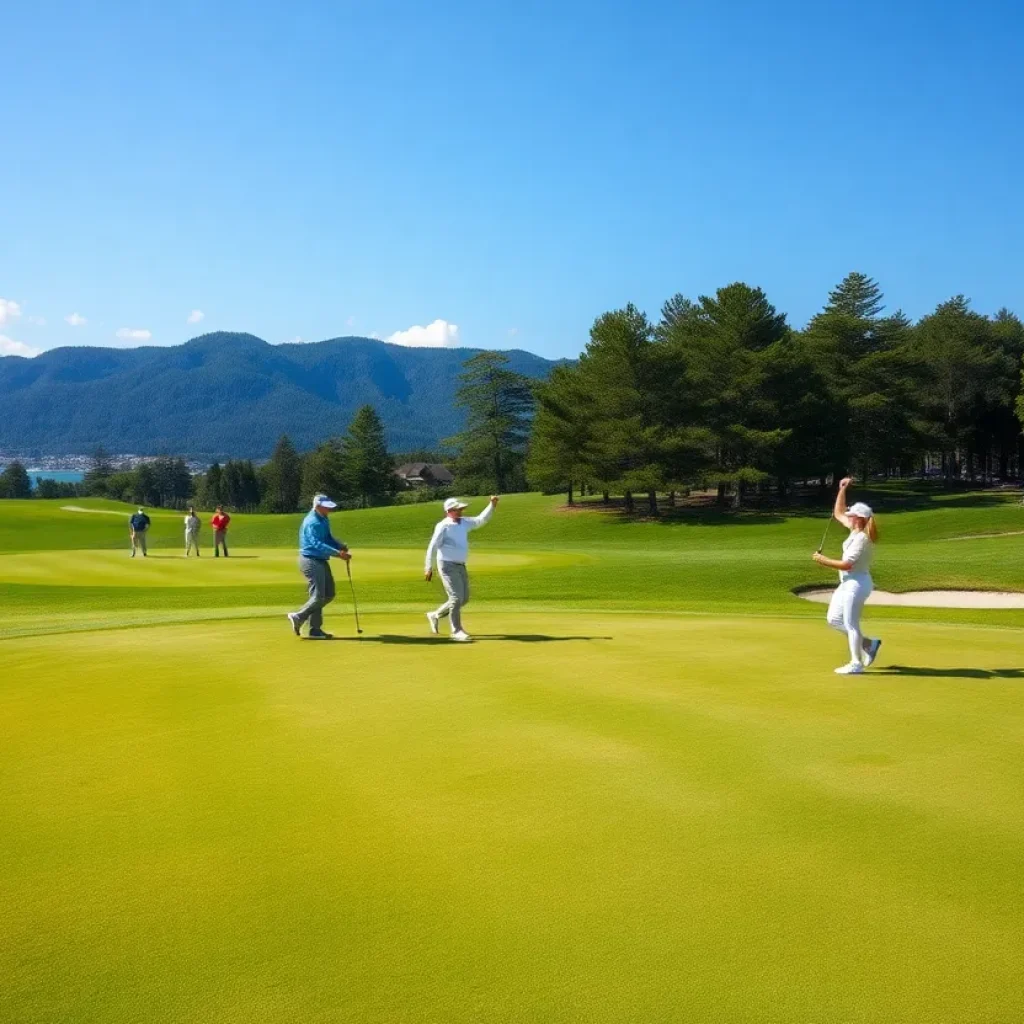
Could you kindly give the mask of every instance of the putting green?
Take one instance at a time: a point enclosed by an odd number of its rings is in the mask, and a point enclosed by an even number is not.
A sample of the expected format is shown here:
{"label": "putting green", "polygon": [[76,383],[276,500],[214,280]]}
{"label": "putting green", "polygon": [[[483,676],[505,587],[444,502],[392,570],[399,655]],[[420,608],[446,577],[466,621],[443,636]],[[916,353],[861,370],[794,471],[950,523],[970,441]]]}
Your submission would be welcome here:
{"label": "putting green", "polygon": [[[87,634],[68,646],[52,636],[9,642],[4,649],[4,745],[0,748],[3,886],[0,938],[4,1020],[117,1021],[160,1021],[849,1021],[1015,1020],[1022,1004],[1020,905],[1023,716],[1017,635],[936,625],[891,627],[886,638],[901,665],[861,678],[830,675],[843,646],[815,623],[734,618],[561,614],[510,615],[482,612],[471,617],[480,642],[466,647],[428,636],[420,615],[370,617],[363,641],[302,643],[277,620]],[[965,641],[976,653],[964,668]]]}
{"label": "putting green", "polygon": [[[160,547],[145,557],[131,557],[129,551],[42,551],[0,555],[0,583],[55,586],[59,587],[180,588],[289,586],[298,594],[302,589],[294,551],[280,548],[243,548],[229,558],[214,558],[211,553],[186,559],[182,553],[171,553]],[[422,581],[424,553],[411,550],[374,549],[365,557],[357,551],[352,563],[357,579],[376,582],[388,582],[412,579]],[[473,561],[474,573],[519,571],[537,565],[556,567],[589,562],[592,558],[582,553],[532,552],[506,553],[481,552]],[[344,566],[334,562],[335,576],[344,578]]]}
{"label": "putting green", "polygon": [[[297,641],[282,614],[304,597],[293,548],[298,517],[236,516],[232,559],[182,558],[179,515],[154,515],[151,558],[130,560],[117,518],[60,511],[57,502],[0,503],[0,1021],[22,1024],[245,1024],[677,1021],[920,1024],[1024,1021],[1024,910],[1023,611],[869,608],[868,627],[885,638],[879,663],[863,676],[835,677],[847,645],[792,588],[834,579],[809,563],[821,522],[801,516],[688,517],[653,524],[557,511],[558,499],[525,494],[504,500],[492,525],[473,537],[472,646],[430,636],[422,613],[442,598],[439,584],[422,582],[422,552],[437,510],[412,506],[338,515],[337,533],[351,543],[365,635],[356,639],[345,575],[326,619],[338,642]],[[1009,502],[910,495],[908,510],[885,517],[877,564],[880,589],[1015,588],[1024,538],[1010,535],[1021,511]],[[1008,536],[971,544],[934,541],[998,529]],[[881,509],[899,497],[890,490],[871,499]],[[88,499],[94,512],[124,508]]]}

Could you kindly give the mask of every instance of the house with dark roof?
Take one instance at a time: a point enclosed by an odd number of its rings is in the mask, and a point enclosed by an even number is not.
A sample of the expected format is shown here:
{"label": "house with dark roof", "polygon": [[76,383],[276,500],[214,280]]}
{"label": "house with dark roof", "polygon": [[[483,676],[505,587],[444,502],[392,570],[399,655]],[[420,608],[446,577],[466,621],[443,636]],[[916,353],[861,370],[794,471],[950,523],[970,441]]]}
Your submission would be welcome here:
{"label": "house with dark roof", "polygon": [[454,482],[454,476],[448,468],[441,464],[432,464],[421,462],[416,462],[403,465],[394,470],[394,475],[408,488],[420,488],[424,487],[437,488],[450,487]]}

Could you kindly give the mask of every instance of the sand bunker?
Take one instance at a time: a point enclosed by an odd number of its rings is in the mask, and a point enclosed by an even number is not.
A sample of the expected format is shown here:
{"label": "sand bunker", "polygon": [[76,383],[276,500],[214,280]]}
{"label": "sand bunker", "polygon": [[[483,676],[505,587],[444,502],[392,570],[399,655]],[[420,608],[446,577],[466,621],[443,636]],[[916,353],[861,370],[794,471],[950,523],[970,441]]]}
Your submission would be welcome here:
{"label": "sand bunker", "polygon": [[[918,591],[897,593],[875,590],[867,600],[867,604],[877,605],[979,609],[1007,609],[1024,608],[1024,593],[944,590]],[[797,596],[805,600],[821,603],[828,603],[833,593],[833,587],[798,591]]]}
{"label": "sand bunker", "polygon": [[119,516],[125,517],[130,513],[113,510],[95,509],[90,509],[74,505],[61,506],[62,511],[93,514],[103,514]]}

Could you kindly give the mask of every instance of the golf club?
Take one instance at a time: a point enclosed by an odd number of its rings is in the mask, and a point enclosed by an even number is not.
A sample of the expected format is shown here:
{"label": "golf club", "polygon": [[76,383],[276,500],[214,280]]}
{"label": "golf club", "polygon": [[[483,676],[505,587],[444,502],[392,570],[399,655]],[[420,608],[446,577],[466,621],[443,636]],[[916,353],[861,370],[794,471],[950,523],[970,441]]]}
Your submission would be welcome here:
{"label": "golf club", "polygon": [[346,560],[346,570],[351,591],[357,634],[362,635],[363,631],[360,625],[358,607],[354,585],[352,578],[350,562]]}
{"label": "golf club", "polygon": [[833,516],[830,512],[822,538],[817,551],[820,554],[823,550],[831,524],[833,520]]}

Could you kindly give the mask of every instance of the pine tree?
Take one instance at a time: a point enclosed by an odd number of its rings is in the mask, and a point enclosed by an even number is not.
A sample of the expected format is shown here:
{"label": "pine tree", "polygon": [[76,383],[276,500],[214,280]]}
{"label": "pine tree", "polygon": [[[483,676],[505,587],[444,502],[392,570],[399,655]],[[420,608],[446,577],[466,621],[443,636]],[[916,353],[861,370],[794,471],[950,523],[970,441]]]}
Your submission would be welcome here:
{"label": "pine tree", "polygon": [[595,406],[592,397],[583,384],[579,369],[574,366],[557,366],[547,380],[536,389],[536,413],[534,418],[527,464],[527,475],[531,483],[544,489],[565,488],[569,505],[574,504],[574,487],[590,479],[595,452]]}
{"label": "pine tree", "polygon": [[345,489],[357,498],[362,507],[384,503],[394,491],[396,482],[393,473],[393,462],[388,453],[383,424],[373,407],[365,404],[357,411],[341,444],[341,470]]}
{"label": "pine tree", "polygon": [[301,501],[303,505],[308,505],[316,494],[326,494],[336,501],[343,498],[350,492],[345,479],[345,470],[341,448],[342,442],[338,439],[329,439],[307,454],[303,459],[302,470]]}
{"label": "pine tree", "polygon": [[114,471],[110,457],[104,447],[100,446],[94,451],[89,468],[83,479],[83,489],[85,494],[96,496],[105,496],[108,490],[107,482]]}
{"label": "pine tree", "polygon": [[151,463],[141,463],[134,469],[131,496],[133,503],[140,505],[160,506],[161,498],[157,476]]}
{"label": "pine tree", "polygon": [[588,343],[579,363],[580,385],[593,404],[593,429],[588,459],[592,479],[606,490],[614,489],[624,492],[627,510],[633,510],[633,492],[647,492],[650,512],[657,513],[656,493],[670,481],[666,456],[667,425],[664,404],[667,383],[658,368],[651,326],[646,315],[629,303],[625,308],[604,313],[593,323]]}
{"label": "pine tree", "polygon": [[965,467],[973,471],[972,449],[976,441],[978,420],[987,406],[1009,402],[1015,366],[996,340],[992,320],[971,310],[968,299],[961,295],[939,304],[933,313],[923,318],[914,329],[912,343],[914,353],[923,371],[922,408],[930,428],[932,449],[942,452],[944,477],[948,480],[961,475]]}
{"label": "pine tree", "polygon": [[838,286],[829,293],[829,300],[823,312],[848,316],[856,320],[865,321],[876,321],[884,307],[884,298],[881,288],[875,280],[859,272],[851,272]]}
{"label": "pine tree", "polygon": [[222,503],[232,508],[242,508],[244,504],[243,464],[239,461],[228,459],[223,468],[221,484],[222,498]]}
{"label": "pine tree", "polygon": [[878,470],[890,471],[908,462],[920,441],[916,420],[916,397],[919,389],[915,376],[915,362],[909,349],[910,323],[899,311],[883,318],[884,297],[877,282],[863,274],[851,273],[831,292],[825,308],[811,320],[803,337],[817,373],[824,383],[829,406],[820,417],[821,438],[832,455],[827,469],[835,477],[855,468],[862,477]]}
{"label": "pine tree", "polygon": [[26,499],[32,497],[32,486],[30,478],[23,464],[18,461],[13,461],[5,467],[0,476],[0,498],[15,499]]}
{"label": "pine tree", "polygon": [[278,441],[270,460],[261,471],[262,485],[262,503],[266,510],[273,513],[284,513],[293,512],[298,508],[302,479],[302,471],[301,460],[294,446],[287,435],[282,435]]}
{"label": "pine tree", "polygon": [[207,509],[212,509],[224,503],[223,470],[219,463],[215,461],[210,466],[206,473],[197,481],[197,501],[200,506]]}
{"label": "pine tree", "polygon": [[740,505],[746,485],[765,480],[792,432],[779,424],[767,385],[779,345],[790,333],[784,314],[779,314],[761,289],[736,282],[718,290],[713,297],[701,296],[697,305],[664,327],[662,333],[681,367],[691,423],[696,430],[695,441],[703,433],[708,450],[707,476],[718,482],[720,501],[725,499],[727,485],[734,484],[735,504]]}
{"label": "pine tree", "polygon": [[507,368],[509,359],[499,352],[484,351],[464,362],[456,403],[467,411],[466,430],[443,444],[459,449],[456,473],[462,485],[476,490],[502,493],[525,484],[524,462],[534,403],[531,380]]}

